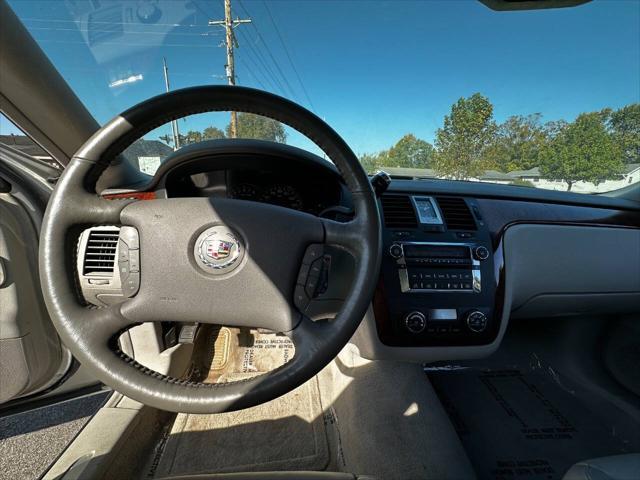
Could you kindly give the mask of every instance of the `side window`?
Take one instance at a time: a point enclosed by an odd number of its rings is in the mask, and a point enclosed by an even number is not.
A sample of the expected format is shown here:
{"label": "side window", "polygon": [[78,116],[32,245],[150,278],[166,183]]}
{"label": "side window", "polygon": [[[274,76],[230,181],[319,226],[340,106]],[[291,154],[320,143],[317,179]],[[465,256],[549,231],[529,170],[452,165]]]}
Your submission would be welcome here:
{"label": "side window", "polygon": [[50,154],[46,151],[30,137],[23,132],[19,127],[2,113],[0,113],[0,144],[4,147],[20,152],[27,155],[32,158],[48,164],[58,169],[62,167],[52,158]]}

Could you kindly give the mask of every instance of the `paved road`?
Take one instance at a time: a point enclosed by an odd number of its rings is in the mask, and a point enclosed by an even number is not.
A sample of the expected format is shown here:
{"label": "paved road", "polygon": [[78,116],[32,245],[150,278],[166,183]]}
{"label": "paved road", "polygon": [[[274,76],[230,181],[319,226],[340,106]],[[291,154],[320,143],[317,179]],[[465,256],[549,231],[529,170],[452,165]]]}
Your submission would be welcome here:
{"label": "paved road", "polygon": [[26,412],[0,418],[0,480],[31,480],[39,478],[63,451],[106,400],[110,392],[99,393]]}

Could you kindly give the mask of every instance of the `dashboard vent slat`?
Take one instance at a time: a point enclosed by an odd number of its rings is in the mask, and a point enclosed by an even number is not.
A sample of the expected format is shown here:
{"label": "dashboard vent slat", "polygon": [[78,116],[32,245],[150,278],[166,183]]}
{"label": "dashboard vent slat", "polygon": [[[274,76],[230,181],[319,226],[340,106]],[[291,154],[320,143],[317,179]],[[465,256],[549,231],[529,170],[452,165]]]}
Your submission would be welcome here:
{"label": "dashboard vent slat", "polygon": [[417,227],[417,222],[415,212],[409,196],[407,195],[390,195],[382,195],[381,201],[385,226],[388,228],[405,228],[412,229]]}
{"label": "dashboard vent slat", "polygon": [[478,230],[472,214],[465,200],[460,197],[436,197],[439,206],[448,229],[451,230]]}
{"label": "dashboard vent slat", "polygon": [[113,274],[116,258],[116,253],[119,236],[119,232],[116,228],[112,230],[94,230],[90,232],[83,258],[83,274],[86,275],[94,273],[101,274]]}

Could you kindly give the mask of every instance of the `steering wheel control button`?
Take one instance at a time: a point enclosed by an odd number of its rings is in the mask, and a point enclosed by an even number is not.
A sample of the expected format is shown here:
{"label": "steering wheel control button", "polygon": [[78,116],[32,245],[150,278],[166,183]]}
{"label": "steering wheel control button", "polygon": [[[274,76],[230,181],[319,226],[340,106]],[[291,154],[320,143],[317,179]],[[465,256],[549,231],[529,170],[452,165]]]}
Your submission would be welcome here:
{"label": "steering wheel control button", "polygon": [[489,256],[489,251],[486,247],[482,246],[479,246],[474,249],[473,254],[474,252],[474,257],[478,260],[486,260]]}
{"label": "steering wheel control button", "polygon": [[126,226],[122,226],[120,229],[120,239],[125,242],[130,249],[139,249],[139,238],[138,231],[134,227]]}
{"label": "steering wheel control button", "polygon": [[123,293],[127,297],[132,297],[137,294],[140,284],[140,275],[139,271],[134,273],[130,273],[126,280],[122,284]]}
{"label": "steering wheel control button", "polygon": [[409,332],[413,334],[417,334],[421,333],[425,330],[427,322],[425,315],[421,312],[417,311],[413,311],[406,315],[404,319],[404,323],[406,328]]}
{"label": "steering wheel control button", "polygon": [[297,308],[301,311],[306,310],[310,300],[306,293],[304,285],[297,284],[295,288],[294,295],[294,303]]}
{"label": "steering wheel control button", "polygon": [[130,266],[128,261],[121,261],[118,263],[118,267],[120,276],[120,282],[123,284],[129,276],[130,272]]}
{"label": "steering wheel control button", "polygon": [[127,262],[129,259],[129,248],[127,244],[121,239],[120,240],[118,244],[118,261],[121,262]]}
{"label": "steering wheel control button", "polygon": [[302,285],[306,284],[306,280],[309,275],[310,268],[311,266],[307,264],[302,264],[298,275],[297,282],[295,283]]}
{"label": "steering wheel control button", "polygon": [[307,247],[303,260],[303,264],[311,264],[317,259],[321,258],[324,253],[324,245],[320,244],[312,244]]}
{"label": "steering wheel control button", "polygon": [[140,270],[140,261],[139,250],[130,250],[129,255],[129,263],[130,271],[133,272],[139,272]]}
{"label": "steering wheel control button", "polygon": [[317,287],[318,287],[318,283],[319,277],[315,276],[309,276],[306,282],[305,289],[306,294],[309,298],[313,298],[315,296]]}
{"label": "steering wheel control button", "polygon": [[485,314],[477,310],[470,312],[467,316],[466,321],[468,328],[472,331],[476,333],[481,333],[487,328],[487,324],[488,320]]}
{"label": "steering wheel control button", "polygon": [[226,274],[232,271],[238,267],[244,254],[244,249],[239,236],[228,227],[224,225],[218,225],[207,229],[200,234],[195,243],[194,250],[194,255],[196,262],[201,269],[209,274],[218,275]]}
{"label": "steering wheel control button", "polygon": [[303,311],[309,306],[310,300],[327,291],[328,286],[328,275],[331,263],[331,255],[325,254],[324,245],[320,244],[311,244],[307,248],[303,257],[302,264],[298,274],[297,282],[294,293],[294,303],[299,310]]}

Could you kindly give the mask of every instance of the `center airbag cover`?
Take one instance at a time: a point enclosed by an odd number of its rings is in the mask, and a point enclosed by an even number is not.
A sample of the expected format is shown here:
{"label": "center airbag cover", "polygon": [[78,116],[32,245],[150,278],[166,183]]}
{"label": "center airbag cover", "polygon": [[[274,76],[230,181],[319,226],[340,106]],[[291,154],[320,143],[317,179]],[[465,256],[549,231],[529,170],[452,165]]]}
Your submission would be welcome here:
{"label": "center airbag cover", "polygon": [[241,263],[242,258],[244,254],[244,248],[239,236],[225,225],[219,225],[208,228],[201,233],[197,239],[194,246],[194,255],[197,265],[204,271],[209,274],[217,275],[226,274],[237,268]]}

